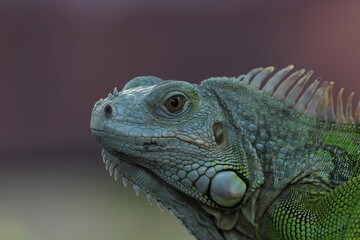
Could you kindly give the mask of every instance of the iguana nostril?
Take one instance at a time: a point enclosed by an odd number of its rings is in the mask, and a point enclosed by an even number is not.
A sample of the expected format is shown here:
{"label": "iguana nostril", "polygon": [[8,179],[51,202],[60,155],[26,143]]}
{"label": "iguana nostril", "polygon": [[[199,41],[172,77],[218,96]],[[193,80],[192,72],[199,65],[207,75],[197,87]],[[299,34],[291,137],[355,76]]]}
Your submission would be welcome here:
{"label": "iguana nostril", "polygon": [[108,118],[112,116],[113,110],[111,105],[109,104],[108,104],[104,107],[104,111],[105,117],[107,117]]}

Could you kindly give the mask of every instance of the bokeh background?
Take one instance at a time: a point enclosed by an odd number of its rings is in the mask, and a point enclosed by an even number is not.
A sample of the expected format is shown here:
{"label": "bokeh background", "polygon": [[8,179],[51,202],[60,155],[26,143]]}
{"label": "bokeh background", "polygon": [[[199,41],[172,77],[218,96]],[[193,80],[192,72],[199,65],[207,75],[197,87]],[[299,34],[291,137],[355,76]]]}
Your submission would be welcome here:
{"label": "bokeh background", "polygon": [[109,240],[128,239],[195,239],[166,212],[162,213],[154,206],[148,206],[143,193],[137,198],[130,187],[125,188],[107,175],[100,157],[100,149],[92,138],[89,128],[90,112],[95,101],[111,92],[116,85],[120,90],[129,79],[141,75],[152,75],[167,79],[185,80],[195,83],[212,76],[237,76],[255,67],[272,65],[278,68],[293,64],[299,68],[315,69],[315,75],[336,83],[337,90],[344,86],[346,95],[355,90],[355,104],[359,100],[360,86],[359,62],[360,58],[360,1],[340,1],[236,0],[229,1],[181,0],[88,0],[0,0],[0,7],[0,239],[26,240],[95,239]]}

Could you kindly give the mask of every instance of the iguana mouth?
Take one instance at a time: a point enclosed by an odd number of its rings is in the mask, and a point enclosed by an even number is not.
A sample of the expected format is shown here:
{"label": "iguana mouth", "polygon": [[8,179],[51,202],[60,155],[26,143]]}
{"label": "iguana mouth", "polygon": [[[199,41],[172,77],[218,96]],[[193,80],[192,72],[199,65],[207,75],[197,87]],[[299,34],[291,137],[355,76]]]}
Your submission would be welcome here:
{"label": "iguana mouth", "polygon": [[141,126],[127,125],[129,124],[124,123],[119,127],[111,127],[105,124],[103,120],[97,115],[93,115],[91,121],[90,125],[92,132],[106,133],[106,134],[120,139],[120,141],[134,145],[153,146],[165,147],[166,146],[177,146],[186,145],[190,144],[201,148],[205,148],[210,146],[209,144],[195,135],[188,136],[184,134],[180,134],[168,129],[155,128],[151,129],[141,130]]}
{"label": "iguana mouth", "polygon": [[[94,130],[93,128],[92,132],[95,138],[97,138],[96,135],[104,134],[109,138],[115,139],[117,143],[125,148],[134,150],[135,151],[160,152],[158,151],[172,151],[176,149],[183,148],[188,148],[192,143],[186,142],[188,141],[183,141],[176,137],[154,137],[132,136],[128,136],[118,135],[104,131]],[[99,138],[98,141],[104,141]],[[132,164],[131,162],[128,163]]]}
{"label": "iguana mouth", "polygon": [[124,143],[124,147],[127,143],[127,147],[128,147],[134,150],[141,151],[147,151],[151,152],[167,150],[173,150],[179,148],[189,148],[190,145],[201,148],[205,148],[209,147],[209,144],[199,139],[195,140],[191,138],[186,136],[178,135],[173,134],[169,136],[152,136],[132,135],[132,136],[121,134],[118,132],[113,132],[106,130],[90,129],[96,139],[96,134],[106,134],[108,137],[116,139],[118,143]]}

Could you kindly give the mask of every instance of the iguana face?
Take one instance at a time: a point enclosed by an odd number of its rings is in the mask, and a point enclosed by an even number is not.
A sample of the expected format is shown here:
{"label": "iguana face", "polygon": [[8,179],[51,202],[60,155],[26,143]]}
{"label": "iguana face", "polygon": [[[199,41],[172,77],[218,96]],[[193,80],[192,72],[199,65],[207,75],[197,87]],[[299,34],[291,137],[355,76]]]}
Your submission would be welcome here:
{"label": "iguana face", "polygon": [[[134,184],[134,189],[138,192],[138,186],[146,192],[166,205],[176,215],[181,218],[182,214],[178,211],[181,205],[192,206],[197,211],[201,211],[196,206],[201,203],[214,208],[235,208],[240,205],[248,188],[249,180],[248,167],[245,161],[237,160],[246,157],[237,147],[236,151],[232,146],[238,146],[232,127],[226,119],[221,108],[215,98],[210,92],[201,90],[202,86],[196,86],[185,82],[175,81],[164,81],[158,78],[147,77],[133,79],[127,84],[122,92],[118,93],[116,90],[105,99],[97,102],[94,107],[91,122],[92,134],[103,149],[104,160],[110,170],[110,174],[114,174],[117,179],[118,174],[123,174],[125,179],[130,179]],[[189,205],[189,201],[195,201]]]}

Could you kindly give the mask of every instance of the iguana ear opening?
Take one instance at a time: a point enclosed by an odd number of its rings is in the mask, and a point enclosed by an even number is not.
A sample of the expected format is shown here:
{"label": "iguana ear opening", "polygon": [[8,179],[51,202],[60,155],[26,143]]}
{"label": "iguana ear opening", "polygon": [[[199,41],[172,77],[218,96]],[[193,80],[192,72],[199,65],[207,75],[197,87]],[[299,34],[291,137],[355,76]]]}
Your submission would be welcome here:
{"label": "iguana ear opening", "polygon": [[227,141],[225,127],[223,123],[219,122],[218,122],[213,125],[213,133],[215,140],[215,141],[218,146],[223,146],[225,145]]}
{"label": "iguana ear opening", "polygon": [[163,81],[162,79],[156,77],[150,76],[144,76],[140,77],[137,77],[128,82],[124,87],[123,90],[128,90],[132,88],[141,87],[146,87],[151,86]]}

